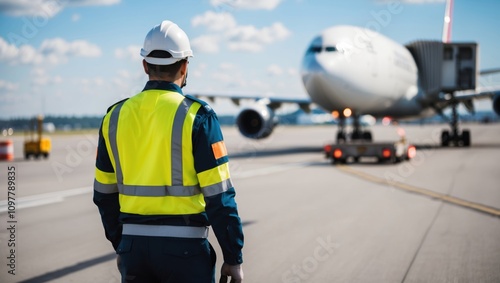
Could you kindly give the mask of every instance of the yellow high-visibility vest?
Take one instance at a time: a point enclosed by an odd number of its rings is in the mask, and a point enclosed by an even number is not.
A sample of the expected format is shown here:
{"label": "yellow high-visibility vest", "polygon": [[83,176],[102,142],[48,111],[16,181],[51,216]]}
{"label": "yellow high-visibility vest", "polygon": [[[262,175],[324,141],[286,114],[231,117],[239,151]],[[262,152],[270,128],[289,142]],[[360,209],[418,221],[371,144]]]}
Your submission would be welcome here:
{"label": "yellow high-visibility vest", "polygon": [[192,131],[194,121],[201,104],[184,96],[176,91],[151,89],[146,90],[131,98],[114,106],[103,119],[102,134],[106,142],[106,147],[115,173],[106,173],[96,169],[96,181],[104,188],[108,185],[116,184],[119,194],[120,212],[143,215],[177,215],[198,214],[205,210],[204,194],[216,194],[230,186],[229,171],[226,164],[199,174],[195,171],[193,154]]}

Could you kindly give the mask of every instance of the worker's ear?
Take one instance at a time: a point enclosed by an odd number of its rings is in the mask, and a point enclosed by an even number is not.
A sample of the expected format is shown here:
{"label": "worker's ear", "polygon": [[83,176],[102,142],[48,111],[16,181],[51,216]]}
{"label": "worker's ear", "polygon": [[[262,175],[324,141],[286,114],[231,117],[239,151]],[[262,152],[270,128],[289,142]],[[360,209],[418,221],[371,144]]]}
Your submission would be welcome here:
{"label": "worker's ear", "polygon": [[147,75],[149,75],[149,71],[147,63],[144,59],[143,62],[142,60],[144,70]]}
{"label": "worker's ear", "polygon": [[180,72],[181,70],[181,75],[183,75],[187,73],[188,63],[189,63],[188,60],[184,60],[183,64],[181,65]]}

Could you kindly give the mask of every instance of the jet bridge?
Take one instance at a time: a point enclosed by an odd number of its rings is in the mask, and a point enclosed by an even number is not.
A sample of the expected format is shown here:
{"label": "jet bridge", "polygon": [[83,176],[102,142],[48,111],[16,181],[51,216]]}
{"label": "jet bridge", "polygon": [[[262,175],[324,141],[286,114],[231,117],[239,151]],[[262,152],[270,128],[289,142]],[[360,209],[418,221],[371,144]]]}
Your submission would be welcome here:
{"label": "jet bridge", "polygon": [[[458,117],[457,108],[458,102],[455,98],[455,92],[463,90],[475,90],[478,79],[478,44],[473,42],[467,43],[445,43],[437,41],[414,41],[406,46],[415,59],[419,72],[419,83],[425,94],[422,102],[432,106],[440,113],[443,107],[452,106],[452,115],[450,123],[451,128],[451,132],[444,130],[441,136],[441,145],[446,146],[452,144],[457,145],[470,146],[470,130],[459,131],[458,126]],[[473,111],[473,107],[472,102],[462,101],[469,111]],[[444,101],[440,96],[442,93],[449,94],[445,103],[440,106],[440,103]]]}
{"label": "jet bridge", "polygon": [[441,92],[450,93],[461,90],[466,90],[475,89],[477,81],[478,71],[477,65],[478,61],[478,44],[473,42],[467,43],[445,43],[438,41],[414,41],[406,46],[413,56],[416,62],[419,71],[420,85],[426,94],[426,98],[431,101],[436,101]]}

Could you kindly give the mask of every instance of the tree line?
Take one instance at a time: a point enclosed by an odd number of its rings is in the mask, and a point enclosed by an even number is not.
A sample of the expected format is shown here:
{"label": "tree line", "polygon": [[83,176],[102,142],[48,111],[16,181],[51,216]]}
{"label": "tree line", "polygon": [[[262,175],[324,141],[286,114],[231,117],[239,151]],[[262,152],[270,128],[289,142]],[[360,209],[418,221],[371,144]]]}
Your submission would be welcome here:
{"label": "tree line", "polygon": [[[53,124],[57,130],[64,129],[72,130],[75,129],[95,129],[99,128],[102,120],[102,116],[94,116],[96,117],[88,116],[78,117],[74,116],[70,117],[58,116],[45,116],[43,122],[44,124],[49,123]],[[28,130],[32,126],[32,122],[34,118],[14,118],[6,120],[7,119],[0,120],[0,129],[5,129],[12,128],[17,131],[24,130]]]}

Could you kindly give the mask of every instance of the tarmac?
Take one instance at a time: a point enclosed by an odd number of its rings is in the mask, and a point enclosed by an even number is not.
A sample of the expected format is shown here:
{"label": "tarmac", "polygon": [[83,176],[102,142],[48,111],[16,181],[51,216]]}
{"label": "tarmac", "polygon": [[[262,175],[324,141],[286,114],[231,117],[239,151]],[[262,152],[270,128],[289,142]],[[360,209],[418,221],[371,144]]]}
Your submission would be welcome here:
{"label": "tarmac", "polygon": [[[236,198],[245,232],[244,262],[245,282],[500,282],[500,124],[472,124],[463,126],[471,130],[472,144],[469,148],[439,147],[440,132],[447,125],[403,125],[410,142],[417,146],[417,156],[410,161],[397,164],[379,164],[368,159],[359,164],[332,165],[322,154],[323,145],[332,141],[336,131],[336,126],[296,126],[278,127],[268,139],[257,141],[242,138],[235,127],[224,127],[223,131],[229,154],[232,179],[237,193]],[[92,201],[92,190],[97,132],[86,134],[52,136],[53,150],[49,159],[25,161],[22,157],[22,137],[14,137],[15,161],[0,163],[0,282],[120,282],[113,249],[105,238],[97,208]],[[375,141],[393,138],[394,127],[373,126],[372,130]],[[218,254],[217,272],[222,264],[222,255],[212,232],[209,237]],[[8,191],[9,172],[15,172],[15,190]]]}

